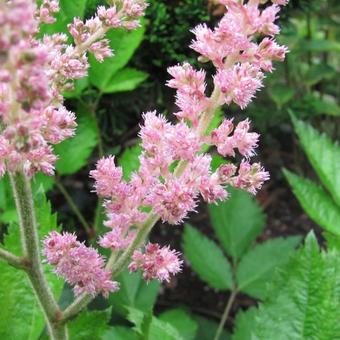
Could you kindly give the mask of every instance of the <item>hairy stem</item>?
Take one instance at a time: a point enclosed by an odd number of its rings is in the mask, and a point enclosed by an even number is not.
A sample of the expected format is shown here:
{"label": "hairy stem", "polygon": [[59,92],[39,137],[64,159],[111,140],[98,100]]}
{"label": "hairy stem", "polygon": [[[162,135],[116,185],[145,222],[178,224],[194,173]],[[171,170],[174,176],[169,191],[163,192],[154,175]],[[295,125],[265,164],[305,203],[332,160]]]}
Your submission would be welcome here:
{"label": "hairy stem", "polygon": [[0,259],[1,259],[5,261],[10,265],[19,269],[27,269],[27,268],[29,265],[29,260],[28,262],[25,258],[21,258],[10,252],[1,248],[0,249]]}
{"label": "hairy stem", "polygon": [[225,309],[221,319],[217,330],[215,335],[214,340],[219,340],[224,328],[224,326],[227,320],[233,304],[238,293],[237,290],[234,289],[231,293]]}
{"label": "hairy stem", "polygon": [[63,195],[65,198],[71,209],[77,217],[79,221],[86,231],[89,236],[91,233],[91,228],[77,206],[72,198],[69,194],[68,192],[59,179],[60,178],[56,178],[56,184],[59,190]]}
{"label": "hairy stem", "polygon": [[20,230],[21,234],[22,248],[24,256],[29,262],[30,266],[26,268],[26,271],[36,296],[43,311],[47,323],[47,327],[50,334],[51,339],[56,340],[62,340],[67,339],[67,331],[66,327],[57,325],[58,320],[61,316],[61,312],[44,275],[40,254],[39,239],[37,229],[37,225],[31,187],[29,179],[22,173],[18,172],[14,174],[10,174],[11,183],[19,219]]}

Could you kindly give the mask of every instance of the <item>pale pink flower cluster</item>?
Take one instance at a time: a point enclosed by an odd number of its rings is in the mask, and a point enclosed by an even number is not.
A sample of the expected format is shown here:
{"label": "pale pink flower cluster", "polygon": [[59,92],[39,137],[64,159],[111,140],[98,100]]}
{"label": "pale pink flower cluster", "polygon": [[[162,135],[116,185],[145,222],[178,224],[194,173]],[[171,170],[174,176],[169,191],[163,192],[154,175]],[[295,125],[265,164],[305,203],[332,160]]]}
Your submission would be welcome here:
{"label": "pale pink flower cluster", "polygon": [[[140,169],[132,174],[130,181],[123,180],[122,169],[115,166],[114,157],[102,158],[90,175],[95,181],[95,189],[98,195],[104,198],[107,219],[105,225],[112,230],[100,238],[100,244],[115,251],[122,251],[129,246],[138,232],[151,215],[171,224],[180,224],[188,213],[195,210],[200,196],[207,202],[214,203],[228,198],[227,186],[232,186],[246,190],[254,194],[260,189],[264,181],[269,180],[269,175],[259,163],[250,163],[250,158],[255,155],[255,150],[258,145],[259,135],[250,131],[250,121],[247,119],[235,124],[233,119],[224,119],[218,127],[209,133],[207,131],[209,123],[218,107],[232,102],[243,108],[247,106],[257,90],[261,88],[265,71],[273,71],[272,60],[283,60],[287,49],[274,41],[273,36],[278,33],[279,29],[275,22],[279,8],[278,4],[286,4],[282,0],[261,10],[258,1],[251,0],[244,4],[239,1],[224,0],[227,10],[217,27],[213,30],[204,25],[200,25],[193,30],[196,37],[191,46],[195,50],[200,53],[200,60],[204,62],[211,61],[217,69],[214,78],[214,90],[209,96],[206,84],[206,73],[201,70],[196,70],[188,63],[171,67],[167,70],[173,78],[166,83],[170,87],[176,89],[176,103],[180,110],[175,114],[180,121],[171,124],[165,117],[149,111],[143,115],[144,123],[141,127],[140,136],[143,150],[139,158],[140,162]],[[141,269],[146,280],[154,278],[166,280],[181,268],[177,253],[156,244],[148,244],[143,252],[138,250],[134,253],[129,267],[131,271]],[[204,145],[215,146],[222,156],[235,158],[238,154],[243,158],[239,164],[228,163],[219,167],[216,171],[212,171],[211,156],[201,151]]]}
{"label": "pale pink flower cluster", "polygon": [[148,243],[145,247],[145,253],[138,250],[135,251],[132,257],[132,261],[129,266],[129,271],[134,272],[140,269],[143,274],[143,278],[147,281],[157,279],[160,281],[170,281],[170,274],[174,275],[181,271],[181,268],[183,261],[179,259],[179,253],[167,247],[162,248],[157,244]]}
{"label": "pale pink flower cluster", "polygon": [[58,0],[43,0],[38,8],[33,0],[13,0],[0,2],[0,53],[1,57],[0,74],[0,177],[6,172],[24,171],[28,176],[33,176],[36,172],[41,171],[48,175],[54,175],[54,165],[57,159],[51,146],[73,136],[76,125],[75,115],[67,110],[63,105],[62,91],[72,88],[73,80],[86,76],[89,65],[86,52],[92,52],[99,61],[113,54],[108,45],[108,40],[104,38],[106,31],[110,28],[122,27],[129,30],[138,26],[139,19],[147,5],[141,0],[117,0],[111,8],[99,7],[96,16],[88,20],[84,23],[77,18],[69,27],[70,33],[74,37],[75,45],[68,45],[66,35],[62,34],[45,35],[42,39],[38,38],[40,23],[53,23],[55,20],[53,16],[59,9]]}
{"label": "pale pink flower cluster", "polygon": [[56,232],[52,232],[44,239],[44,248],[43,253],[46,258],[48,263],[54,266],[54,272],[59,276],[65,279],[70,285],[74,286],[74,291],[77,296],[84,292],[93,295],[101,294],[106,298],[110,292],[116,292],[119,288],[118,283],[111,280],[111,271],[105,269],[105,263],[104,259],[94,248],[85,246],[84,244],[79,242],[74,234],[66,233],[60,234]]}

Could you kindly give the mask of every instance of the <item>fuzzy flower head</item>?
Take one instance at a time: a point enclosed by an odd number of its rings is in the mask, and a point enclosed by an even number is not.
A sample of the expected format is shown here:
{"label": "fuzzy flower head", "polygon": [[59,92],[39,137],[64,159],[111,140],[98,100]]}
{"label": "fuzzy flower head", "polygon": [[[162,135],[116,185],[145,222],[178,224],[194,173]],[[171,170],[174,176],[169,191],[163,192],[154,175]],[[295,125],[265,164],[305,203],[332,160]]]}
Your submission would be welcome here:
{"label": "fuzzy flower head", "polygon": [[52,232],[45,238],[44,243],[43,254],[46,258],[48,263],[54,266],[54,272],[59,276],[64,278],[70,285],[74,286],[74,291],[77,296],[84,292],[94,296],[101,293],[104,297],[108,297],[109,293],[117,291],[119,287],[117,282],[111,281],[111,272],[104,268],[104,260],[94,248],[88,247],[78,241],[75,235],[67,233],[60,234],[56,232]]}
{"label": "fuzzy flower head", "polygon": [[170,249],[169,247],[165,247],[161,248],[159,244],[154,244],[150,243],[145,246],[145,251],[144,253],[138,250],[134,252],[132,257],[132,261],[129,266],[129,271],[134,272],[140,269],[143,274],[143,278],[147,281],[151,280],[156,279],[160,281],[169,281],[171,275],[175,275],[181,271],[183,261],[179,259],[180,253]]}

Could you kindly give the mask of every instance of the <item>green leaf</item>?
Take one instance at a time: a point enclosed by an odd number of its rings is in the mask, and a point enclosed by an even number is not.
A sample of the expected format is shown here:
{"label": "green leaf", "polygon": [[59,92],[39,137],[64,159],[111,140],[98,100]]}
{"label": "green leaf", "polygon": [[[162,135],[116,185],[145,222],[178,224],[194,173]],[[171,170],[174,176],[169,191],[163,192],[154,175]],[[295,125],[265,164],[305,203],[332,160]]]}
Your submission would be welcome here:
{"label": "green leaf", "polygon": [[101,339],[110,329],[108,324],[110,317],[110,313],[109,309],[104,311],[85,311],[80,314],[77,318],[68,323],[69,335],[69,340],[78,340]]}
{"label": "green leaf", "polygon": [[263,230],[265,222],[265,218],[261,209],[253,198],[247,192],[240,190],[230,189],[231,195],[230,199],[217,205],[212,204],[208,206],[212,226],[226,252],[236,260],[240,258],[249,248],[252,243]]}
{"label": "green leaf", "polygon": [[152,319],[146,333],[143,334],[143,339],[154,340],[186,340],[186,338],[182,337],[176,328],[175,328],[170,324],[166,322],[164,322],[154,317],[152,317]]}
{"label": "green leaf", "polygon": [[323,184],[331,194],[337,204],[340,206],[340,146],[332,142],[332,140],[325,135],[321,134],[310,125],[298,120],[292,116],[292,118],[296,132],[303,148],[306,153],[308,158]]}
{"label": "green leaf", "polygon": [[155,303],[159,292],[160,284],[158,281],[154,280],[148,284],[143,280],[141,275],[139,272],[135,273],[129,273],[128,271],[124,271],[118,278],[117,280],[120,284],[120,290],[114,294],[110,294],[109,300],[113,307],[113,310],[121,315],[125,316],[130,308],[134,308],[139,310],[143,312],[148,312],[152,311],[154,303]]}
{"label": "green leaf", "polygon": [[136,145],[130,148],[125,149],[121,156],[119,157],[118,161],[118,165],[122,167],[123,169],[123,177],[125,180],[129,180],[132,173],[138,170],[140,165],[139,158],[141,154],[142,150],[140,144],[136,144]]}
{"label": "green leaf", "polygon": [[231,267],[228,260],[224,255],[221,249],[217,245],[216,243],[209,239],[197,230],[188,224],[185,225],[183,240],[183,248],[185,256],[191,264],[195,272],[197,272],[201,279],[209,284],[211,287],[222,290],[226,290],[232,288],[232,274]]}
{"label": "green leaf", "polygon": [[288,238],[277,238],[257,245],[244,256],[240,262],[237,269],[236,277],[239,290],[253,297],[261,299],[265,298],[265,289],[266,285],[270,280],[277,269],[287,263],[290,255],[300,241],[300,237],[290,237]]}
{"label": "green leaf", "polygon": [[97,143],[96,123],[95,118],[88,114],[80,114],[78,121],[78,125],[75,136],[55,146],[55,150],[59,157],[59,159],[56,164],[56,169],[60,175],[66,175],[75,173],[88,163],[88,159],[92,153]]}
{"label": "green leaf", "polygon": [[312,219],[324,229],[330,232],[340,236],[340,209],[334,202],[330,196],[319,186],[313,182],[307,179],[305,179],[291,172],[284,170],[284,174],[290,185],[295,195],[310,218]]}
{"label": "green leaf", "polygon": [[137,88],[141,83],[147,79],[148,75],[147,73],[131,68],[125,68],[118,71],[111,79],[109,84],[103,89],[103,93],[115,93],[120,92],[131,91]]}
{"label": "green leaf", "polygon": [[324,232],[323,235],[327,243],[327,247],[329,250],[334,249],[340,252],[340,236],[336,235],[333,234],[328,232]]}
{"label": "green leaf", "polygon": [[315,65],[311,66],[306,74],[304,82],[309,85],[314,85],[325,79],[325,80],[329,80],[336,76],[337,74],[336,70],[330,66],[325,64],[317,64],[319,65]]}
{"label": "green leaf", "polygon": [[253,339],[297,340],[310,339],[326,340],[331,339],[339,339],[340,331],[340,260],[339,253],[334,251],[326,253],[320,252],[315,236],[311,233],[305,241],[305,246],[293,256],[283,271],[278,273],[269,292],[270,298],[261,305],[255,319],[255,325],[253,329]]}
{"label": "green leaf", "polygon": [[106,90],[114,75],[126,65],[142,41],[144,36],[145,29],[144,25],[138,29],[128,32],[122,29],[118,29],[112,30],[107,33],[107,37],[110,41],[110,46],[115,55],[110,58],[106,58],[102,64],[96,61],[94,57],[90,55],[90,60],[89,79],[90,83],[102,91]]}
{"label": "green leaf", "polygon": [[278,108],[282,108],[282,106],[288,102],[293,98],[295,93],[294,89],[291,88],[285,85],[282,85],[278,84],[269,89],[269,94],[272,99],[278,107]]}
{"label": "green leaf", "polygon": [[156,340],[162,339],[163,340],[185,340],[174,327],[170,324],[166,322],[162,321],[155,317],[150,313],[144,313],[138,310],[133,308],[129,308],[128,320],[135,324],[134,330],[139,334],[141,339]]}
{"label": "green leaf", "polygon": [[106,332],[101,339],[102,340],[138,340],[140,339],[135,331],[134,331],[130,328],[125,327],[121,326],[113,326],[115,327],[110,327]]}
{"label": "green leaf", "polygon": [[72,19],[76,17],[83,19],[84,17],[86,6],[87,0],[71,0],[73,1],[65,0],[59,0],[60,5],[60,9],[61,11],[67,18]]}
{"label": "green leaf", "polygon": [[[218,328],[218,323],[214,321],[198,315],[194,315],[193,317],[197,323],[198,324],[198,328],[195,340],[203,340],[214,339],[214,337]],[[227,340],[231,338],[229,333],[225,330],[223,330],[223,331],[220,338],[222,340]]]}
{"label": "green leaf", "polygon": [[[0,261],[0,270],[1,274],[0,287],[0,298],[2,306],[7,307],[2,309],[0,316],[0,339],[31,340],[36,340],[42,332],[45,322],[44,318],[37,300],[32,290],[31,285],[25,273],[10,266],[7,263]],[[50,204],[43,195],[39,195],[35,201],[39,238],[41,239],[47,235],[51,230],[57,230],[57,226],[56,215],[52,214],[51,208]],[[11,223],[8,230],[8,234],[5,235],[4,246],[7,250],[17,255],[21,254],[19,226],[15,223]],[[60,295],[62,289],[63,283],[51,270],[50,266],[44,264],[44,269],[49,283],[56,298]]]}
{"label": "green leaf", "polygon": [[251,336],[255,321],[255,317],[258,310],[254,307],[250,307],[247,311],[240,311],[237,315],[235,320],[234,333],[232,337],[232,340],[252,340]]}
{"label": "green leaf", "polygon": [[165,312],[160,315],[159,318],[162,321],[171,324],[185,340],[191,340],[195,339],[196,332],[198,327],[197,324],[185,310],[181,309],[173,309]]}

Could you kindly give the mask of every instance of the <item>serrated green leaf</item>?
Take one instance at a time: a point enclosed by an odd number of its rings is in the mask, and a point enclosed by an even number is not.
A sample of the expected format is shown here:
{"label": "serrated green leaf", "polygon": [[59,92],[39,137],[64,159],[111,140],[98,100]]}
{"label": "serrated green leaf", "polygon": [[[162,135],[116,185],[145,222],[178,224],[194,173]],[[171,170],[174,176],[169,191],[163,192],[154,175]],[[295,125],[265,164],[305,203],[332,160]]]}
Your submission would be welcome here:
{"label": "serrated green leaf", "polygon": [[207,283],[212,287],[217,289],[224,290],[230,289],[232,286],[232,273],[230,263],[216,243],[209,239],[197,230],[188,224],[185,225],[183,240],[183,248],[185,256],[191,264],[195,272],[197,272],[201,279]]}
{"label": "serrated green leaf", "polygon": [[173,310],[168,310],[159,316],[159,320],[171,324],[185,340],[193,340],[196,334],[198,326],[197,324],[185,310],[181,309],[171,309]]}
{"label": "serrated green leaf", "polygon": [[151,312],[156,301],[159,291],[160,287],[160,283],[154,280],[148,284],[143,280],[141,275],[139,272],[135,273],[129,273],[128,271],[124,271],[118,278],[117,280],[120,284],[120,290],[114,294],[110,294],[109,300],[113,307],[113,310],[121,315],[126,316],[127,313],[130,307],[131,308],[137,309],[143,312]]}
{"label": "serrated green leaf", "polygon": [[251,244],[262,231],[265,223],[265,218],[261,209],[253,198],[249,194],[242,190],[230,189],[231,195],[230,199],[217,205],[209,204],[209,213],[212,226],[226,252],[236,260],[238,259],[247,251]]}
{"label": "serrated green leaf", "polygon": [[90,56],[89,82],[95,86],[102,91],[105,91],[114,75],[126,65],[143,39],[145,29],[144,25],[138,29],[128,32],[122,29],[118,29],[112,30],[107,33],[107,37],[110,41],[110,46],[115,55],[110,58],[106,58],[101,64],[92,56]]}
{"label": "serrated green leaf", "polygon": [[330,138],[323,134],[321,134],[310,125],[302,121],[298,120],[292,116],[293,123],[297,134],[305,152],[313,167],[317,173],[321,181],[331,194],[337,204],[340,206],[340,146],[332,142]]}
{"label": "serrated green leaf", "polygon": [[282,106],[288,102],[293,98],[295,93],[294,89],[291,88],[285,85],[282,85],[278,84],[269,89],[269,92],[270,96],[275,103],[278,107],[278,108],[282,108]]}
{"label": "serrated green leaf", "polygon": [[61,175],[66,175],[75,173],[87,164],[88,159],[97,144],[96,119],[89,114],[80,114],[78,120],[78,124],[75,136],[55,146],[55,150],[59,158],[56,164],[57,172]]}
{"label": "serrated green leaf", "polygon": [[138,170],[140,164],[139,159],[140,153],[141,155],[142,150],[141,146],[137,143],[135,146],[125,149],[121,156],[119,157],[118,161],[118,165],[122,167],[123,169],[123,177],[125,180],[129,180],[132,173]]}
{"label": "serrated green leaf", "polygon": [[[44,328],[45,320],[31,287],[31,285],[25,273],[10,266],[7,263],[0,261],[1,280],[0,281],[0,300],[3,307],[0,316],[0,339],[31,340],[36,340]],[[52,213],[50,204],[43,195],[38,195],[35,200],[36,212],[37,217],[39,238],[41,239],[47,235],[51,230],[58,230],[57,225],[56,216]],[[21,254],[19,226],[15,223],[11,223],[4,241],[4,247],[8,250],[17,255]],[[44,268],[47,279],[56,297],[60,295],[62,289],[63,283],[52,271],[50,266],[44,264]]]}
{"label": "serrated green leaf", "polygon": [[232,340],[252,340],[251,334],[254,326],[255,321],[255,317],[257,313],[257,309],[255,307],[251,307],[246,311],[241,311],[237,314],[234,325],[234,332],[232,336]]}
{"label": "serrated green leaf", "polygon": [[284,169],[284,173],[295,195],[310,218],[326,230],[337,235],[340,235],[340,208],[336,205],[332,199],[320,186],[309,180],[296,175]]}
{"label": "serrated green leaf", "polygon": [[77,318],[68,323],[69,335],[69,340],[80,340],[101,339],[110,329],[108,322],[110,318],[110,313],[109,309],[104,311],[85,311],[80,314]]}
{"label": "serrated green leaf", "polygon": [[[195,340],[203,340],[214,339],[214,337],[218,328],[218,323],[212,320],[206,318],[199,315],[193,315],[194,320],[197,322],[198,326],[197,334],[196,335]],[[227,340],[231,338],[230,334],[224,329],[221,334],[220,340]]]}
{"label": "serrated green leaf", "polygon": [[255,319],[255,325],[253,330],[252,339],[298,340],[311,339],[326,340],[340,338],[340,260],[339,253],[333,251],[326,253],[321,253],[314,235],[310,234],[306,239],[305,246],[293,256],[283,271],[278,273],[269,292],[269,299],[261,305]]}
{"label": "serrated green leaf", "polygon": [[102,91],[104,93],[115,93],[120,92],[131,91],[137,88],[141,83],[147,79],[148,75],[147,73],[131,68],[125,68],[121,70],[114,74],[110,81],[107,85]]}
{"label": "serrated green leaf", "polygon": [[236,276],[238,288],[241,291],[248,294],[253,297],[261,299],[265,298],[265,289],[266,285],[270,280],[277,269],[287,263],[290,255],[300,241],[300,237],[291,237],[287,238],[277,238],[257,245],[242,258],[237,268]]}
{"label": "serrated green leaf", "polygon": [[152,317],[151,322],[148,328],[147,329],[147,333],[144,333],[143,336],[144,339],[153,340],[160,340],[158,339],[167,340],[187,340],[181,336],[176,328],[175,328],[170,324],[166,322],[164,322],[154,317]]}

